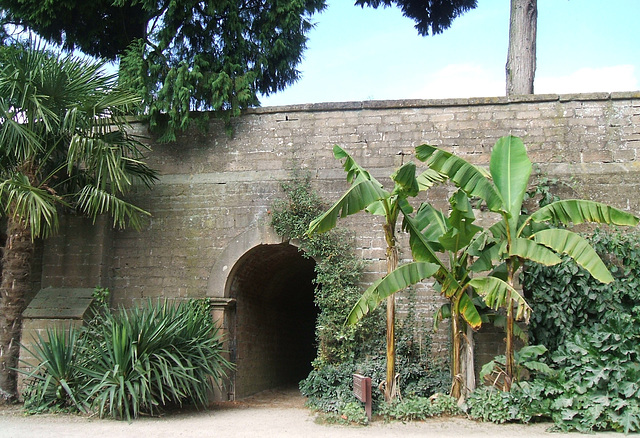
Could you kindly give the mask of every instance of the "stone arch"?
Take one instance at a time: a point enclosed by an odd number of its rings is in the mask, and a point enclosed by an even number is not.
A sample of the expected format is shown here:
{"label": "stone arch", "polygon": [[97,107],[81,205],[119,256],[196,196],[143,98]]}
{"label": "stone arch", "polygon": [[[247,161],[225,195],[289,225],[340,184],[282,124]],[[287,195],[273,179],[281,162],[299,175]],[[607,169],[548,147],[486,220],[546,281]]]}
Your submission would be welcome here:
{"label": "stone arch", "polygon": [[311,371],[311,362],[315,357],[315,324],[317,313],[314,302],[315,261],[304,256],[298,247],[282,240],[265,229],[244,233],[232,242],[212,270],[212,277],[217,274],[224,279],[224,286],[219,278],[210,279],[208,293],[214,300],[225,304],[224,323],[229,345],[230,359],[237,366],[231,379],[228,398],[242,398],[263,390],[297,383]]}

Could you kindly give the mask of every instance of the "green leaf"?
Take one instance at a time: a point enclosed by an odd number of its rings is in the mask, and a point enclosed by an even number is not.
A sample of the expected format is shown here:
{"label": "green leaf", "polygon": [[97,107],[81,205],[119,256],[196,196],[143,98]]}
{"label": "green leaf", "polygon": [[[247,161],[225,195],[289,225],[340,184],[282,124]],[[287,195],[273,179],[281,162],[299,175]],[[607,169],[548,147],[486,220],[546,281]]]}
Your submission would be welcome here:
{"label": "green leaf", "polygon": [[606,266],[586,239],[575,233],[565,229],[550,229],[540,231],[532,236],[535,241],[552,249],[558,253],[563,253],[568,255],[579,265],[588,271],[594,278],[603,283],[609,283],[613,281],[613,277]]}
{"label": "green leaf", "polygon": [[[434,208],[431,204],[423,203],[418,210],[414,218],[416,227],[421,230],[422,234],[427,241],[435,243],[439,243],[439,239],[449,230],[450,226],[446,217],[442,212]],[[402,228],[407,229],[407,224],[404,223]]]}
{"label": "green leaf", "polygon": [[443,269],[447,269],[431,247],[431,244],[422,233],[422,230],[414,218],[407,214],[403,210],[404,218],[403,225],[410,235],[410,246],[414,260],[419,261],[439,264]]}
{"label": "green leaf", "polygon": [[376,202],[389,197],[389,193],[383,189],[377,181],[366,179],[366,176],[358,175],[351,186],[333,206],[320,216],[312,221],[309,226],[308,233],[310,235],[327,231],[335,227],[338,217],[345,217],[359,212]]}
{"label": "green leaf", "polygon": [[[494,146],[491,154],[490,163],[490,170],[493,181],[504,202],[504,209],[513,221],[517,221],[529,180],[532,169],[532,165],[527,155],[526,149],[521,139],[517,137],[507,136],[499,139]],[[515,231],[516,222],[511,226]]]}
{"label": "green leaf", "polygon": [[391,295],[423,280],[430,277],[438,271],[439,266],[433,263],[417,262],[413,262],[401,266],[374,283],[366,290],[358,301],[354,306],[347,318],[348,324],[354,324],[358,321],[365,315],[376,308],[382,301]]}
{"label": "green leaf", "polygon": [[516,290],[503,280],[493,277],[482,277],[469,280],[468,286],[473,287],[476,291],[484,300],[489,307],[495,310],[508,305],[507,300],[507,292],[511,291],[511,299],[516,305],[516,319],[523,319],[527,322],[531,313],[531,308],[527,303],[523,296]]}
{"label": "green leaf", "polygon": [[547,266],[552,266],[561,262],[561,260],[555,253],[544,246],[532,240],[521,238],[517,238],[512,241],[510,248],[510,256],[515,256]]}
{"label": "green leaf", "polygon": [[442,183],[448,178],[444,175],[432,169],[428,169],[424,171],[416,178],[419,186],[419,191],[424,191],[430,188],[437,183]]}
{"label": "green leaf", "polygon": [[429,168],[445,175],[459,187],[467,193],[469,197],[478,197],[484,200],[491,211],[500,211],[504,209],[504,203],[500,194],[495,187],[482,171],[475,166],[463,159],[436,147],[424,144],[416,148],[416,157],[427,164]]}
{"label": "green leaf", "polygon": [[531,215],[531,220],[535,222],[549,222],[555,224],[579,224],[587,222],[604,223],[612,225],[631,226],[635,226],[639,223],[640,219],[636,216],[605,204],[586,200],[577,200],[563,200],[554,202],[540,209]]}
{"label": "green leaf", "polygon": [[436,331],[438,330],[440,322],[445,319],[451,318],[451,304],[449,303],[445,303],[439,308],[434,317],[434,323],[433,330]]}
{"label": "green leaf", "polygon": [[461,291],[460,299],[457,306],[456,313],[461,315],[466,322],[475,330],[479,329],[481,327],[482,321],[481,317],[477,309],[470,296],[465,292]]}
{"label": "green leaf", "polygon": [[370,207],[374,214],[380,214],[384,206],[378,202],[389,198],[390,193],[383,189],[382,185],[370,175],[367,171],[360,167],[350,155],[337,145],[334,145],[334,156],[339,159],[346,158],[343,168],[347,173],[347,180],[352,184],[349,188],[336,203],[325,212],[310,223],[307,233],[309,235],[325,232],[335,227],[338,217],[345,217],[357,213]]}
{"label": "green leaf", "polygon": [[415,175],[416,167],[412,161],[402,166],[391,175],[392,180],[397,184],[393,194],[398,194],[401,198],[414,197],[419,193],[419,186]]}

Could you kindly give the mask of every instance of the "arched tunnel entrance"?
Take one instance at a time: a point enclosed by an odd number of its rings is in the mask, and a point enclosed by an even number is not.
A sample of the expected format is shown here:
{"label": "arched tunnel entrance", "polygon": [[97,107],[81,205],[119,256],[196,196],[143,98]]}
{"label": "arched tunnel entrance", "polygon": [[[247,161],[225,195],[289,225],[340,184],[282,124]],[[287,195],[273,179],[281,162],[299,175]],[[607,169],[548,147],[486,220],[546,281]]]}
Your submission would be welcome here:
{"label": "arched tunnel entrance", "polygon": [[234,318],[230,325],[231,359],[236,365],[234,384],[235,399],[239,399],[267,389],[288,385],[294,385],[307,376],[311,368],[311,363],[315,356],[315,324],[317,313],[314,303],[315,260],[305,257],[295,246],[285,243],[274,245],[259,245],[246,252],[234,265],[227,280],[226,295],[236,301]]}

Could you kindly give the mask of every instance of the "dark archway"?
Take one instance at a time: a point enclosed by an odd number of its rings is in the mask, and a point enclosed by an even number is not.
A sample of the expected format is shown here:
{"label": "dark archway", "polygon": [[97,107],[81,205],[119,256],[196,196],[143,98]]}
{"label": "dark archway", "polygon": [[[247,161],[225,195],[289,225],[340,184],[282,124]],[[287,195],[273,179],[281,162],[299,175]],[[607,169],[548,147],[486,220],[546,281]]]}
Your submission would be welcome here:
{"label": "dark archway", "polygon": [[295,384],[308,375],[315,355],[315,324],[317,313],[314,303],[315,260],[305,257],[295,246],[285,243],[274,245],[259,245],[246,252],[237,262],[228,276],[226,296],[236,300],[234,320],[230,325],[231,349],[231,359],[236,363],[234,392],[236,398],[242,398],[266,389]]}

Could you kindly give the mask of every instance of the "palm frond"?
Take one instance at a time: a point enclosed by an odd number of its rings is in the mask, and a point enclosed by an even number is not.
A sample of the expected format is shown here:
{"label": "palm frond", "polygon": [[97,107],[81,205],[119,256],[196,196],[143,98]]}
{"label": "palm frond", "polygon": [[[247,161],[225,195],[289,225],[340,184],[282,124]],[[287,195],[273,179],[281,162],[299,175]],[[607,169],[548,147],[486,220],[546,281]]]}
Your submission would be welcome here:
{"label": "palm frond", "polygon": [[17,173],[0,183],[0,196],[5,212],[13,215],[21,219],[24,223],[28,225],[33,238],[40,237],[45,238],[58,230],[58,213],[56,209],[56,204],[62,203],[61,199],[44,189],[32,186],[27,176],[21,173]]}
{"label": "palm frond", "polygon": [[131,225],[134,229],[139,230],[143,227],[146,218],[150,216],[150,213],[132,204],[127,202],[108,192],[100,189],[94,186],[85,186],[79,194],[78,199],[78,209],[95,220],[99,215],[107,213],[112,216],[114,226],[121,228]]}

